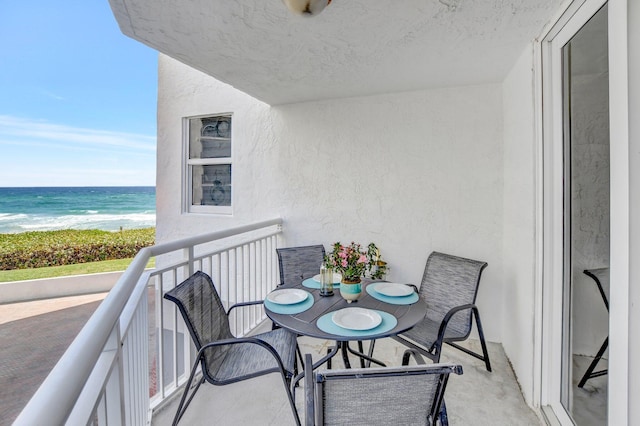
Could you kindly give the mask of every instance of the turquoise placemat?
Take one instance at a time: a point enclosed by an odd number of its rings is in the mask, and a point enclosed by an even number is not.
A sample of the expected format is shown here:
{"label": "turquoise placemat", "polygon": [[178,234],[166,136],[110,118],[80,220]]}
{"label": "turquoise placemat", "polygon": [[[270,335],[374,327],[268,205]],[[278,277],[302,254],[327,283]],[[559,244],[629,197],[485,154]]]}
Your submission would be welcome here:
{"label": "turquoise placemat", "polygon": [[319,329],[327,333],[342,336],[349,336],[364,337],[387,332],[393,329],[397,324],[397,319],[393,315],[383,311],[374,310],[381,315],[382,319],[381,324],[374,328],[369,330],[351,330],[340,327],[333,322],[332,318],[333,312],[328,313],[320,317],[316,323]]}
{"label": "turquoise placemat", "polygon": [[388,296],[378,293],[375,289],[377,285],[382,283],[373,283],[366,286],[366,290],[369,295],[378,300],[382,301],[386,303],[398,305],[407,305],[415,303],[419,300],[419,295],[414,292],[411,295],[398,297]]}
{"label": "turquoise placemat", "polygon": [[264,300],[264,305],[272,312],[280,314],[295,314],[303,312],[313,306],[314,300],[313,296],[307,291],[301,290],[307,292],[307,297],[304,301],[294,304],[287,305],[274,303],[267,299]]}
{"label": "turquoise placemat", "polygon": [[[317,281],[316,281],[312,278],[308,278],[302,282],[303,286],[313,289],[320,289],[321,287],[321,283]],[[340,283],[338,282],[339,283],[334,283],[334,288],[339,287]]]}

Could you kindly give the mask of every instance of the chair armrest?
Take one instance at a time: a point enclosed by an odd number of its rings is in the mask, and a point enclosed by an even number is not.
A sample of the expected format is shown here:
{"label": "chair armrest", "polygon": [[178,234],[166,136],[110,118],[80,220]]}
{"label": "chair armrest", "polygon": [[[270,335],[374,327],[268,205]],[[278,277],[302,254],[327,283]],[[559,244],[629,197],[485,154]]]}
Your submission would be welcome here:
{"label": "chair armrest", "polygon": [[206,349],[210,348],[210,347],[249,343],[250,344],[256,344],[263,347],[268,350],[271,354],[276,360],[278,364],[279,368],[282,372],[287,372],[277,351],[268,343],[259,339],[251,337],[242,337],[240,338],[234,338],[219,340],[214,342],[210,342],[202,346],[196,355],[196,359],[200,358]]}
{"label": "chair armrest", "polygon": [[234,308],[249,306],[262,304],[265,302],[262,300],[258,300],[260,301],[256,301],[242,302],[232,305],[227,312],[227,314],[231,312]]}
{"label": "chair armrest", "polygon": [[242,337],[238,338],[232,338],[219,340],[212,342],[207,343],[201,347],[200,352],[204,349],[209,347],[222,346],[228,345],[249,343],[253,344],[257,344],[264,347],[269,350],[272,350],[277,356],[277,351],[268,343],[262,340],[252,337]]}
{"label": "chair armrest", "polygon": [[403,355],[402,361],[402,365],[404,366],[409,365],[409,360],[412,355],[417,365],[422,365],[426,364],[423,358],[418,350],[411,348],[410,349],[406,349]]}
{"label": "chair armrest", "polygon": [[441,323],[439,328],[437,340],[434,345],[438,342],[443,342],[444,336],[448,323],[453,316],[455,314],[461,311],[469,309],[477,310],[476,304],[466,304],[464,305],[457,306],[449,310],[443,319]]}
{"label": "chair armrest", "polygon": [[305,354],[304,371],[305,402],[305,426],[314,426],[315,418],[315,411],[313,371],[313,363],[311,354]]}

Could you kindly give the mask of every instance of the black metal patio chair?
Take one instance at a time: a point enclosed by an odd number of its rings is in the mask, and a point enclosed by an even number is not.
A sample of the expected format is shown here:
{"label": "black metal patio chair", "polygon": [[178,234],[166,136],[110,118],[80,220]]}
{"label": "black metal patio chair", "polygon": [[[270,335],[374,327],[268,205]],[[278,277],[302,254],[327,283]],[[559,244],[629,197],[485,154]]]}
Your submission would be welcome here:
{"label": "black metal patio chair", "polygon": [[279,285],[298,285],[304,280],[312,277],[319,273],[321,264],[323,263],[325,255],[325,249],[323,245],[312,245],[306,246],[281,248],[277,248],[276,251],[278,257],[280,280]]}
{"label": "black metal patio chair", "polygon": [[[304,246],[281,248],[276,249],[278,260],[280,280],[278,286],[289,285],[298,285],[305,279],[310,278],[319,273],[321,264],[323,263],[325,255],[325,249],[323,245],[311,245]],[[304,365],[304,361],[301,353],[298,347],[298,356],[302,365]],[[273,328],[277,327],[274,323]]]}
{"label": "black metal patio chair", "polygon": [[448,424],[443,404],[444,394],[450,374],[463,374],[461,365],[445,364],[416,365],[397,367],[348,369],[313,372],[311,355],[307,354],[305,361],[305,426],[322,425],[435,425],[438,420],[443,426]]}
{"label": "black metal patio chair", "polygon": [[[285,329],[279,329],[249,337],[236,338],[231,333],[228,316],[214,286],[212,279],[205,273],[199,271],[165,294],[164,298],[175,303],[179,309],[195,346],[198,351],[188,380],[172,425],[178,423],[201,385],[206,381],[214,385],[224,385],[275,372],[280,373],[295,420],[299,426],[300,422],[290,388],[291,379],[295,373],[296,336]],[[199,365],[203,373],[189,396],[190,389]],[[240,303],[232,306],[229,311],[237,307],[263,303],[259,301]]]}
{"label": "black metal patio chair", "polygon": [[[585,269],[584,274],[590,277],[595,281],[604,304],[609,313],[609,293],[610,289],[609,276],[609,268]],[[587,380],[604,375],[608,374],[608,369],[594,371],[597,365],[603,356],[608,347],[608,335],[604,340],[596,355],[592,361],[579,382],[578,387],[581,388],[586,384]]]}
{"label": "black metal patio chair", "polygon": [[[445,343],[485,362],[486,370],[491,371],[491,366],[478,309],[475,302],[482,272],[488,263],[437,252],[432,252],[427,261],[419,292],[420,297],[427,303],[426,317],[413,328],[402,334],[391,337],[430,359],[435,363],[439,362],[444,342]],[[455,343],[466,340],[470,334],[474,317],[482,349],[481,355]],[[403,364],[407,364],[412,351],[407,350],[403,357]]]}

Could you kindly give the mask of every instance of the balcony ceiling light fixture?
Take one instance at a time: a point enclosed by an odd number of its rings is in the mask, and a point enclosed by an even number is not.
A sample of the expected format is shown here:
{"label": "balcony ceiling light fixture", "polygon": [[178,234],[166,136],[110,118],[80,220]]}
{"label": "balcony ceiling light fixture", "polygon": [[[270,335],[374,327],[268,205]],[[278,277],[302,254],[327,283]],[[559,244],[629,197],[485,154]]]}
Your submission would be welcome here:
{"label": "balcony ceiling light fixture", "polygon": [[292,12],[306,17],[310,17],[315,16],[322,12],[325,7],[330,4],[332,0],[283,0],[288,9]]}

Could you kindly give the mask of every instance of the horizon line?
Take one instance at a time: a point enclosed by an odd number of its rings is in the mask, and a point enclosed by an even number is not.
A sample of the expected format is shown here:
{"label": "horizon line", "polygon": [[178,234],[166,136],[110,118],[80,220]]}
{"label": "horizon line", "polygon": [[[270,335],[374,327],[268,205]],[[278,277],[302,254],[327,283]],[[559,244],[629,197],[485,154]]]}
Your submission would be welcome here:
{"label": "horizon line", "polygon": [[0,189],[19,189],[42,188],[139,188],[143,187],[148,188],[155,188],[157,185],[58,185],[54,186],[0,186]]}

